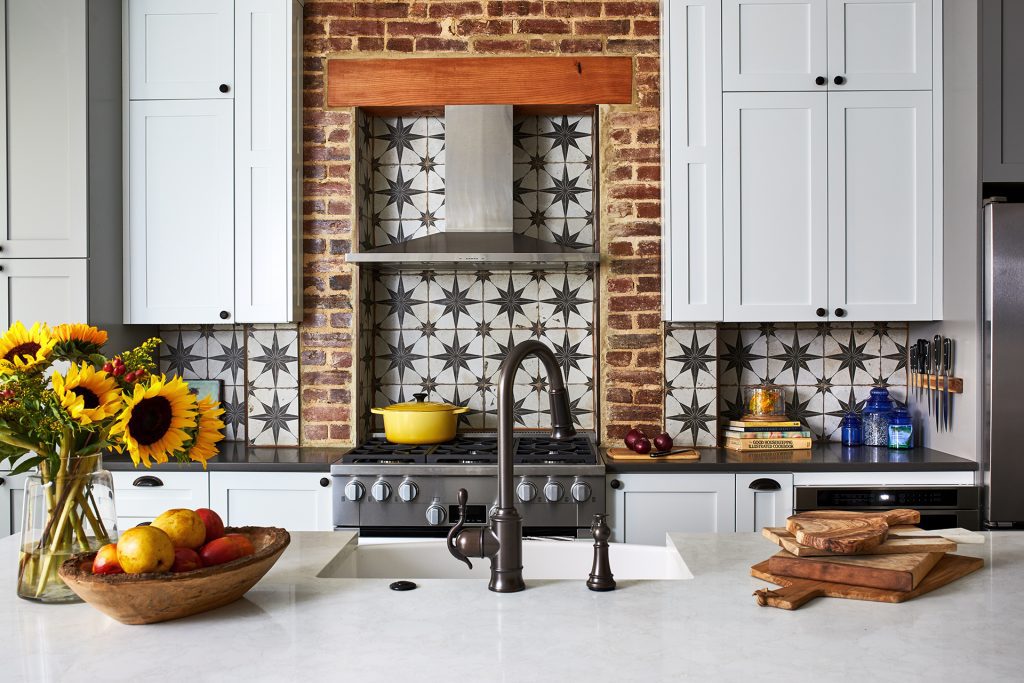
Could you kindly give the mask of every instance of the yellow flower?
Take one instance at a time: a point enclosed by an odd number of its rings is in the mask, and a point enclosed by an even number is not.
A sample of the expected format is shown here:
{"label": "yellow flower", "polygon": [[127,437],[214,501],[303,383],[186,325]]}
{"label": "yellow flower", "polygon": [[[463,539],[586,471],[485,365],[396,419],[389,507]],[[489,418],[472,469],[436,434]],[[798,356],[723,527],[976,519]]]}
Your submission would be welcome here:
{"label": "yellow flower", "polygon": [[30,329],[26,329],[22,323],[19,321],[14,323],[0,339],[0,374],[13,374],[20,371],[26,371],[39,368],[47,363],[58,340],[52,338],[47,327],[37,322]]}
{"label": "yellow flower", "polygon": [[198,404],[199,415],[198,420],[198,426],[193,445],[189,453],[190,459],[202,463],[205,470],[207,461],[218,453],[217,443],[225,438],[223,433],[224,423],[219,417],[225,412],[218,402],[203,397]]}
{"label": "yellow flower", "polygon": [[117,413],[122,404],[121,392],[114,378],[105,372],[96,370],[91,364],[72,365],[65,376],[55,373],[52,377],[53,389],[61,404],[74,420],[84,425],[103,420]]}
{"label": "yellow flower", "polygon": [[180,451],[190,438],[187,430],[196,428],[197,409],[195,396],[189,392],[187,384],[177,377],[168,381],[164,375],[150,377],[149,381],[136,383],[133,395],[125,397],[125,407],[111,429],[110,436],[118,436],[137,466],[141,460],[146,467],[151,467],[151,460],[161,463],[167,462],[170,456]]}
{"label": "yellow flower", "polygon": [[52,331],[52,336],[60,342],[67,342],[69,341],[99,347],[106,343],[108,336],[106,332],[90,325],[78,323],[57,325]]}

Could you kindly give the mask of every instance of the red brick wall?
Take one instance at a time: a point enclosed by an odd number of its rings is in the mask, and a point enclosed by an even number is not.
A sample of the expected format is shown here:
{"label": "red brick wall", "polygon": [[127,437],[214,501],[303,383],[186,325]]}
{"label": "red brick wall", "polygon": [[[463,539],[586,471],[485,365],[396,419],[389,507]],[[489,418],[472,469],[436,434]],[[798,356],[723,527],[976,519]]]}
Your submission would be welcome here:
{"label": "red brick wall", "polygon": [[660,429],[663,410],[663,342],[660,315],[659,19],[657,1],[523,0],[510,2],[486,1],[341,2],[308,0],[305,12],[304,104],[305,176],[304,205],[305,314],[301,330],[303,444],[346,444],[354,438],[354,358],[357,273],[343,262],[355,239],[352,175],[353,111],[325,109],[325,60],[333,56],[484,54],[594,54],[627,55],[634,57],[636,95],[632,105],[601,106],[600,113],[600,234],[603,256],[599,339],[602,348],[599,409],[604,439],[619,437],[634,424]]}

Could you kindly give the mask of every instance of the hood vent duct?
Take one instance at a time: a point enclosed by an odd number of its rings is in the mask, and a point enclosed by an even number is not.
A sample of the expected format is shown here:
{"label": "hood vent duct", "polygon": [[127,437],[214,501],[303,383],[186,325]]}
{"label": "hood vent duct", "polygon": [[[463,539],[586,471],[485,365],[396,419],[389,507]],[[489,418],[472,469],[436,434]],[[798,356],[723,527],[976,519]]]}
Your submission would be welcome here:
{"label": "hood vent duct", "polygon": [[571,249],[513,232],[513,111],[510,105],[458,105],[445,107],[445,197],[446,231],[347,255],[348,262],[388,265],[398,268],[420,268],[431,266],[470,268],[504,265],[542,266],[597,263],[600,257],[596,252]]}

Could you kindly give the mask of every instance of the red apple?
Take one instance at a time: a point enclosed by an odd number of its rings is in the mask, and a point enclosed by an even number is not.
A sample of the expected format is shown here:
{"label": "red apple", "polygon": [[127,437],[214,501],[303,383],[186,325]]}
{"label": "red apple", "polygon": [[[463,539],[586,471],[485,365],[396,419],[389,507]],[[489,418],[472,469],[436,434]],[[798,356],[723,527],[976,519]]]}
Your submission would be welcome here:
{"label": "red apple", "polygon": [[181,547],[174,548],[174,562],[171,571],[176,573],[183,572],[192,571],[203,567],[203,563],[198,553],[193,549]]}
{"label": "red apple", "polygon": [[226,537],[221,537],[211,541],[200,548],[199,554],[205,566],[219,565],[242,557],[242,549],[233,539]]}
{"label": "red apple", "polygon": [[235,533],[233,534],[227,534],[225,538],[231,539],[239,549],[242,557],[248,556],[255,553],[255,549],[250,539],[244,535]]}
{"label": "red apple", "polygon": [[123,574],[124,572],[117,558],[117,545],[112,543],[103,546],[98,550],[92,565],[92,572],[95,574]]}
{"label": "red apple", "polygon": [[224,536],[224,524],[222,519],[216,512],[211,509],[205,508],[195,509],[196,514],[201,518],[205,526],[206,532],[204,543],[208,543],[217,538]]}
{"label": "red apple", "polygon": [[666,433],[661,433],[653,439],[653,445],[655,450],[660,451],[667,451],[671,450],[674,444],[672,438]]}
{"label": "red apple", "polygon": [[650,441],[646,437],[642,437],[635,442],[633,446],[633,450],[639,454],[645,454],[649,453],[652,449],[652,445]]}

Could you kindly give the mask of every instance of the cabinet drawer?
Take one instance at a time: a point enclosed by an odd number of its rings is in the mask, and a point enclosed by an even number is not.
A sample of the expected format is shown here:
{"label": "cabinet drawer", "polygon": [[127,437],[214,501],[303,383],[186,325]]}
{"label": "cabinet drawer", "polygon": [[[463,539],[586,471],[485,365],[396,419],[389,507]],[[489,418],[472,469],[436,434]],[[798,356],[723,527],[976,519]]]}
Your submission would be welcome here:
{"label": "cabinet drawer", "polygon": [[737,473],[736,478],[736,532],[758,532],[764,527],[774,527],[785,526],[785,519],[793,513],[793,475],[789,473]]}
{"label": "cabinet drawer", "polygon": [[138,521],[150,521],[165,510],[172,508],[190,508],[209,507],[209,496],[208,475],[203,472],[182,472],[140,471],[112,472],[115,488],[115,501],[120,523],[121,518],[144,518]]}

